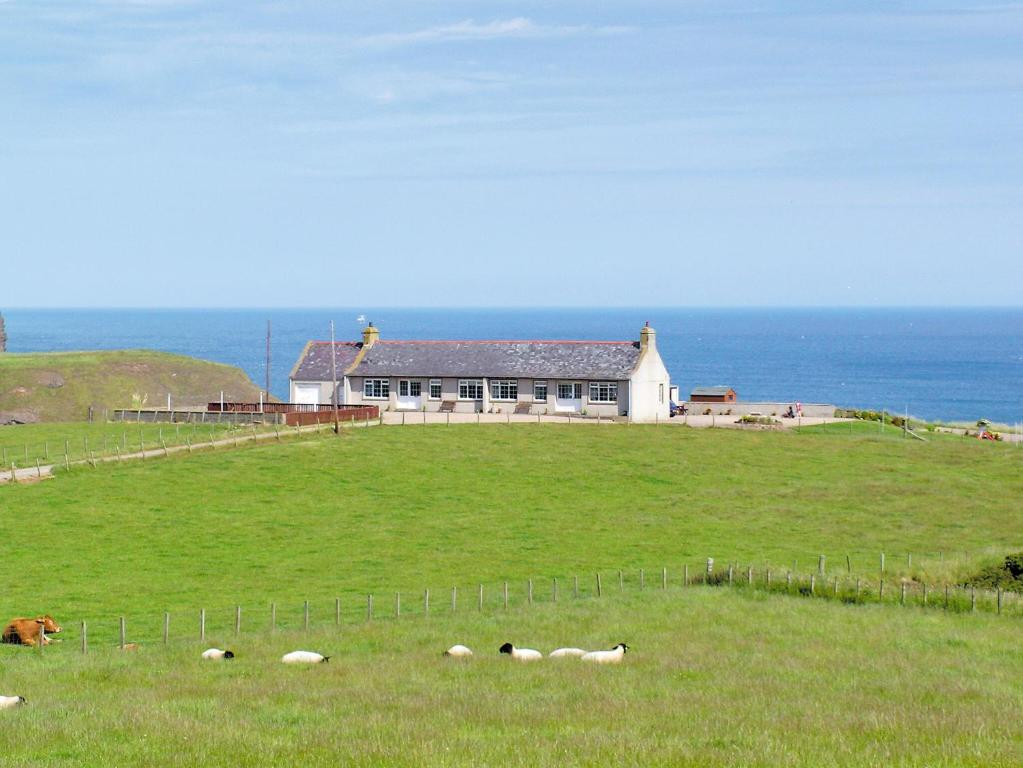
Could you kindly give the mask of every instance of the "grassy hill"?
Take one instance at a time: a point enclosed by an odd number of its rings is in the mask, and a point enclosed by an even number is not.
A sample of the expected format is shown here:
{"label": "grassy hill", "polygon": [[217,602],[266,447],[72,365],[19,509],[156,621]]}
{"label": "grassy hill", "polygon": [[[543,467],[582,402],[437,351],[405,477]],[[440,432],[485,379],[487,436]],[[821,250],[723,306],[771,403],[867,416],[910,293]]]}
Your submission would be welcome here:
{"label": "grassy hill", "polygon": [[12,419],[24,422],[45,421],[78,421],[86,419],[90,405],[101,414],[104,409],[165,406],[168,392],[174,405],[181,407],[201,405],[218,398],[222,389],[228,399],[253,401],[259,397],[259,390],[241,370],[234,367],[179,355],[143,350],[51,353],[0,353],[0,424]]}
{"label": "grassy hill", "polygon": [[[878,552],[886,552],[890,577],[949,578],[1021,546],[1018,501],[1023,495],[1020,448],[961,440],[923,443],[874,434],[746,432],[664,426],[440,425],[428,427],[381,427],[138,463],[73,469],[46,483],[0,487],[0,532],[9,574],[0,603],[2,617],[51,612],[66,626],[65,641],[43,652],[0,645],[0,693],[25,695],[30,706],[1,714],[10,762],[56,765],[477,764],[506,765],[1015,765],[1023,761],[1023,743],[1012,715],[1020,707],[1019,603],[1000,615],[944,612],[939,606],[853,605],[738,588],[681,587],[681,566],[700,567],[706,557],[809,571],[825,553],[830,574],[849,561],[854,575],[876,575]],[[571,661],[524,668],[495,654],[504,640],[538,648],[634,646],[624,667],[593,670]],[[334,655],[329,665],[299,670],[278,665],[279,654],[300,647]],[[197,653],[209,645],[229,646],[239,657],[226,665],[201,663]],[[460,641],[480,654],[469,664],[446,663],[439,651]],[[134,654],[115,650],[119,615],[127,618],[127,640],[143,643]],[[89,621],[90,655],[78,653],[79,621]],[[163,611],[171,612],[171,643],[162,646]],[[593,573],[604,572],[605,595],[595,599]],[[206,609],[206,643],[198,642],[199,608]],[[536,602],[526,607],[526,579],[534,579]],[[660,567],[670,568],[670,589],[659,590]],[[511,609],[503,609],[502,580],[510,581]],[[366,622],[368,592],[376,596],[374,621]],[[341,629],[334,625],[335,596],[342,599]],[[236,605],[242,608],[242,633],[233,633]],[[483,611],[476,606],[478,583],[486,583]],[[305,600],[310,601],[310,630],[302,631]],[[423,589],[431,589],[432,611],[425,617]],[[276,602],[276,633],[270,633],[270,601]],[[560,601],[553,603],[552,578],[559,577]],[[572,576],[581,576],[580,596],[573,597]],[[393,618],[400,590],[403,616]]]}
{"label": "grassy hill", "polygon": [[[382,620],[308,632],[212,632],[209,644],[183,640],[126,653],[96,643],[86,658],[66,647],[52,647],[42,654],[15,648],[4,654],[3,691],[25,694],[30,705],[2,715],[6,759],[11,764],[99,766],[433,765],[571,766],[576,765],[812,766],[887,765],[910,766],[1019,765],[1023,757],[1017,716],[1023,672],[1016,621],[1000,617],[841,604],[719,589],[678,587],[518,608]],[[619,667],[594,668],[571,658],[520,665],[496,653],[505,640],[546,652],[563,645],[603,648],[624,640],[633,648]],[[299,647],[334,656],[328,664],[298,669],[279,664],[279,655]],[[238,656],[228,663],[201,662],[198,654],[211,643],[233,649]],[[440,652],[455,642],[467,643],[477,655],[466,662],[444,659]]]}

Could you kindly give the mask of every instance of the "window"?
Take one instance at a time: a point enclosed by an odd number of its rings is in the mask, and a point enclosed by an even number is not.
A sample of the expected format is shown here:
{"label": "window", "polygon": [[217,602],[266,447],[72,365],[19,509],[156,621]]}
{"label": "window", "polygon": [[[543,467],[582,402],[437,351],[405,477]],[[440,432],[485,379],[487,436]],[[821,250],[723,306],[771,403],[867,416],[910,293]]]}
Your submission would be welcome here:
{"label": "window", "polygon": [[491,399],[501,401],[513,401],[517,400],[518,393],[517,388],[517,380],[493,380],[490,382],[491,388]]}
{"label": "window", "polygon": [[408,380],[399,380],[398,385],[398,395],[401,397],[420,397],[421,393],[421,382]]}
{"label": "window", "polygon": [[466,379],[464,380],[459,380],[459,400],[482,400],[484,391],[482,379]]}
{"label": "window", "polygon": [[618,386],[617,382],[590,382],[589,387],[589,398],[590,402],[599,403],[613,403],[617,402],[617,394]]}
{"label": "window", "polygon": [[364,379],[364,397],[370,399],[387,399],[389,396],[389,379]]}
{"label": "window", "polygon": [[572,382],[568,383],[558,383],[557,396],[560,400],[574,399],[582,399],[582,384],[579,382]]}
{"label": "window", "polygon": [[534,381],[534,402],[547,402],[547,381]]}
{"label": "window", "polygon": [[442,382],[438,379],[431,379],[429,383],[429,398],[432,400],[440,400],[442,396]]}

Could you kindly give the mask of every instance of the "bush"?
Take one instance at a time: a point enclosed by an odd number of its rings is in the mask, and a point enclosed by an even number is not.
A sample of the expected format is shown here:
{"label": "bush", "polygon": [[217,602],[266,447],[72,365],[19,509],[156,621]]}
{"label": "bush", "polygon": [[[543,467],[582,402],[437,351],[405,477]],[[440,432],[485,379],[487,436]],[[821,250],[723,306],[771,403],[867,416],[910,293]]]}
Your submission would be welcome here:
{"label": "bush", "polygon": [[1001,563],[983,568],[974,575],[965,579],[964,586],[973,586],[987,588],[996,588],[1000,587],[1016,591],[1023,591],[1023,552],[1007,555]]}

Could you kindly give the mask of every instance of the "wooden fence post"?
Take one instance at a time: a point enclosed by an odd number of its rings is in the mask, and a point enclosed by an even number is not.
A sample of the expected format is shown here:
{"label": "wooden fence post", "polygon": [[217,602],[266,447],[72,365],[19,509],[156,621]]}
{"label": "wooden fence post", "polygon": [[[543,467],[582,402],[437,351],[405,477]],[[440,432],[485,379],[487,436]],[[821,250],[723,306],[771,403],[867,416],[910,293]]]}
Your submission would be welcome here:
{"label": "wooden fence post", "polygon": [[453,586],[451,592],[451,608],[452,612],[457,612],[457,586]]}
{"label": "wooden fence post", "polygon": [[730,587],[733,583],[733,576],[734,568],[731,562],[728,567],[728,583]]}
{"label": "wooden fence post", "polygon": [[623,572],[620,568],[618,571],[618,579],[619,587],[620,591],[624,591],[624,581]]}
{"label": "wooden fence post", "polygon": [[766,572],[766,587],[770,590],[772,578],[771,569],[767,567]]}
{"label": "wooden fence post", "polygon": [[948,611],[949,605],[949,586],[946,584],[944,588],[944,610]]}
{"label": "wooden fence post", "polygon": [[689,568],[688,564],[684,564],[684,571],[683,586],[689,586]]}
{"label": "wooden fence post", "polygon": [[[482,612],[484,605],[484,586],[481,582],[478,586],[478,611]],[[556,586],[555,588],[555,601],[556,599]]]}
{"label": "wooden fence post", "polygon": [[200,610],[200,629],[199,636],[201,641],[205,641],[205,635],[206,613],[204,608]]}
{"label": "wooden fence post", "polygon": [[335,597],[335,626],[339,628],[341,624],[341,601],[339,597]]}
{"label": "wooden fence post", "polygon": [[169,641],[170,617],[170,613],[166,611],[164,615],[163,632],[163,641],[164,645],[167,645]]}
{"label": "wooden fence post", "polygon": [[530,578],[527,583],[527,603],[532,606],[533,603],[533,582]]}
{"label": "wooden fence post", "polygon": [[971,612],[974,612],[976,609],[976,588],[971,586]]}
{"label": "wooden fence post", "polygon": [[505,609],[508,609],[509,605],[508,583],[506,580],[503,585],[503,604]]}
{"label": "wooden fence post", "polygon": [[304,631],[308,631],[309,627],[309,616],[310,612],[309,607],[309,601],[305,599],[303,606],[303,627]]}
{"label": "wooden fence post", "polygon": [[396,618],[400,618],[401,614],[401,593],[396,591],[395,596],[395,614]]}
{"label": "wooden fence post", "polygon": [[752,566],[747,566],[747,585],[751,586],[753,582]]}
{"label": "wooden fence post", "polygon": [[236,605],[235,618],[235,634],[236,636],[240,635],[242,610],[240,605]]}
{"label": "wooden fence post", "polygon": [[924,606],[927,606],[928,595],[927,588],[927,584],[923,582],[922,587],[922,601]]}
{"label": "wooden fence post", "polygon": [[821,554],[818,559],[818,575],[824,575],[825,571],[825,555]]}
{"label": "wooden fence post", "polygon": [[430,603],[429,596],[429,589],[424,590],[424,616],[428,616],[429,612],[429,607]]}
{"label": "wooden fence post", "polygon": [[272,601],[271,606],[271,633],[276,633],[276,603]]}
{"label": "wooden fence post", "polygon": [[371,593],[367,595],[367,621],[372,621],[373,617],[373,596]]}
{"label": "wooden fence post", "polygon": [[667,589],[667,568],[663,566],[662,571],[662,589]]}
{"label": "wooden fence post", "polygon": [[846,557],[847,569],[847,573],[851,575],[851,560],[849,555],[847,553]]}
{"label": "wooden fence post", "polygon": [[839,578],[836,576],[834,579],[834,596],[838,597],[839,591]]}
{"label": "wooden fence post", "polygon": [[596,580],[597,596],[600,597],[602,596],[602,585],[601,576],[600,572],[596,572]]}
{"label": "wooden fence post", "polygon": [[811,574],[810,579],[810,593],[812,597],[815,593],[815,586],[816,574]]}
{"label": "wooden fence post", "polygon": [[123,616],[119,620],[119,639],[120,637],[119,646],[122,651],[126,644],[126,622]]}
{"label": "wooden fence post", "polygon": [[880,555],[880,570],[881,574],[885,574],[885,556],[883,552]]}
{"label": "wooden fence post", "polygon": [[557,577],[553,577],[553,585],[552,594],[553,602],[557,603],[558,597],[558,581]]}
{"label": "wooden fence post", "polygon": [[573,576],[573,597],[578,599],[579,593],[579,587],[578,576]]}
{"label": "wooden fence post", "polygon": [[791,591],[792,579],[792,572],[788,571],[786,575],[786,587],[787,591]]}
{"label": "wooden fence post", "polygon": [[81,623],[81,650],[82,654],[87,654],[88,650],[87,629],[87,624],[84,620]]}
{"label": "wooden fence post", "polygon": [[883,595],[884,583],[883,578],[879,580],[879,584],[878,597],[879,601],[883,599]]}
{"label": "wooden fence post", "polygon": [[997,613],[1001,615],[1002,605],[1002,590],[1001,586],[997,586]]}

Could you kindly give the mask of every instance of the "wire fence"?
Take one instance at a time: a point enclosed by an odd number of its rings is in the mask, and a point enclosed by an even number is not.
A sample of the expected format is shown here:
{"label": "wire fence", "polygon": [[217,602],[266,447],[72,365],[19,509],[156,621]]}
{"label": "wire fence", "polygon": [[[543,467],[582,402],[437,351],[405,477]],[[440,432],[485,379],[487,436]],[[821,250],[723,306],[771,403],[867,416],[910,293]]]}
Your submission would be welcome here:
{"label": "wire fence", "polygon": [[61,637],[64,647],[87,653],[99,649],[129,648],[185,642],[225,644],[240,636],[349,630],[373,622],[422,620],[472,614],[485,615],[540,606],[603,600],[646,591],[679,592],[692,589],[728,589],[740,592],[761,592],[854,605],[879,605],[962,614],[987,614],[1014,618],[1023,617],[1023,596],[1014,591],[982,589],[948,583],[929,584],[882,574],[875,578],[769,568],[732,563],[722,566],[710,559],[671,568],[593,571],[585,574],[509,581],[467,583],[409,591],[343,592],[334,597],[321,596],[303,601],[250,600],[233,604],[135,615],[93,617],[66,622]]}

